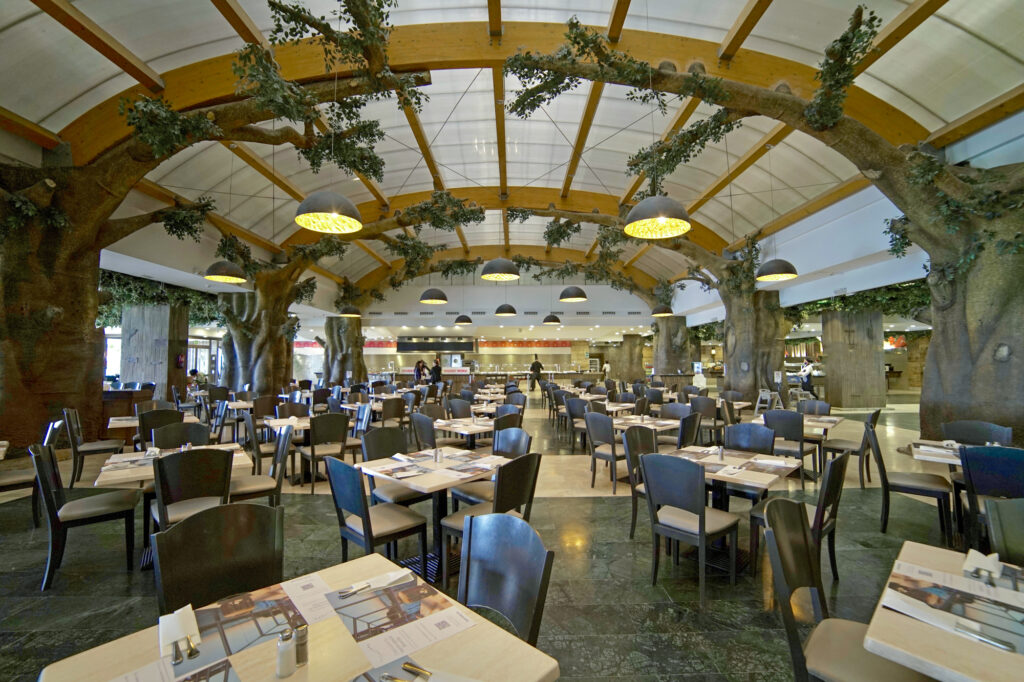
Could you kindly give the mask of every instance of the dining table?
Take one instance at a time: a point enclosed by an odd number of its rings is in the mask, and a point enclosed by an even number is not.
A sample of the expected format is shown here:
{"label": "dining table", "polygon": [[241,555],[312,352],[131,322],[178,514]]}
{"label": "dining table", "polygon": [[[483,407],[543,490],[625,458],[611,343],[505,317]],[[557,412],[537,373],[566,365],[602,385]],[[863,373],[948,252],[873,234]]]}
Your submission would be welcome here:
{"label": "dining table", "polygon": [[[108,430],[119,429],[130,429],[137,430],[139,427],[139,420],[138,416],[117,416],[109,418],[107,428]],[[183,423],[199,423],[200,420],[194,415],[190,413],[186,413],[183,418]]]}
{"label": "dining table", "polygon": [[665,431],[678,430],[680,426],[679,420],[665,419],[664,420],[649,416],[643,415],[629,415],[613,418],[613,428],[617,431],[624,431],[633,426],[640,426],[651,429],[659,433]]}
{"label": "dining table", "polygon": [[[950,682],[1020,680],[1024,675],[1024,652],[1008,650],[984,641],[970,631],[984,636],[983,631],[969,626],[975,621],[967,621],[964,634],[911,616],[883,604],[887,596],[884,592],[873,614],[863,641],[864,648],[870,652],[935,679]],[[905,540],[886,585],[905,585],[907,571],[930,576],[929,581],[938,585],[929,588],[933,594],[951,593],[942,586],[950,582],[946,576],[962,577],[965,554],[955,551]],[[986,603],[982,597],[959,596],[960,609],[969,607],[986,610],[1002,609],[997,602]],[[1023,611],[1014,614],[1013,619],[1019,624],[1024,615]],[[954,614],[943,611],[937,618],[947,618]]]}
{"label": "dining table", "polygon": [[628,402],[606,402],[605,404],[606,412],[610,415],[615,415],[622,412],[632,412],[635,408],[635,404]]}
{"label": "dining table", "polygon": [[[162,449],[159,455],[149,455],[145,452],[136,452],[114,453],[104,462],[94,483],[94,487],[109,488],[140,487],[147,482],[155,480],[153,462],[156,457],[182,451],[180,448]],[[192,449],[207,449],[228,450],[233,452],[232,471],[234,473],[240,470],[251,471],[253,462],[239,443],[225,443],[197,446]]]}
{"label": "dining table", "polygon": [[[510,460],[494,455],[482,455],[469,450],[447,446],[398,455],[391,458],[380,459],[355,464],[367,475],[382,480],[403,485],[423,494],[430,494],[432,498],[432,550],[428,556],[428,574],[435,583],[440,579],[440,557],[443,549],[441,521],[448,513],[447,497],[449,489],[474,481],[492,477],[495,469]],[[408,476],[395,473],[396,468],[408,463],[423,470],[421,474]],[[453,472],[451,468],[480,462],[480,471],[473,473]],[[458,557],[453,556],[448,559],[453,572],[457,570]],[[405,560],[406,565],[418,564],[419,560],[418,556]],[[436,452],[442,461],[436,461]]]}
{"label": "dining table", "polygon": [[493,432],[493,420],[486,418],[479,418],[475,417],[459,418],[435,420],[434,425],[436,430],[452,432],[457,433],[466,437],[468,447],[472,450],[475,446],[476,437],[480,435]]}
{"label": "dining table", "polygon": [[[453,679],[492,681],[515,679],[530,682],[546,682],[559,678],[559,664],[555,659],[452,599],[450,607],[471,621],[470,625],[414,651],[409,655],[417,665],[433,673],[436,680]],[[98,682],[178,678],[170,663],[170,655],[160,659],[158,626],[153,626],[86,650],[46,666],[37,678],[42,682]],[[372,669],[369,660],[338,614],[326,613],[308,626],[309,663],[289,678],[298,681],[348,682],[355,679],[382,679],[363,675]],[[374,553],[302,576],[293,582],[304,585],[320,584],[337,591],[389,574],[400,567],[378,554]],[[236,679],[245,682],[252,680],[275,680],[276,639],[268,640],[227,656]],[[202,651],[203,641],[197,646]]]}
{"label": "dining table", "polygon": [[954,441],[943,441],[920,439],[911,443],[910,447],[913,458],[917,460],[945,464],[955,467],[961,466],[961,461],[959,449],[961,444]]}

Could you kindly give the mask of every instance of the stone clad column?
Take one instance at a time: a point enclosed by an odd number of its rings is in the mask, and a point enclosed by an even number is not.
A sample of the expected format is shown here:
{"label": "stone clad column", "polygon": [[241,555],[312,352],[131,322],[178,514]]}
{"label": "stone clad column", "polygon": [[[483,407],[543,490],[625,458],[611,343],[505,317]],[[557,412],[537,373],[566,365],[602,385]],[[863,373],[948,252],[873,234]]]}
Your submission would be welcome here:
{"label": "stone clad column", "polygon": [[178,355],[187,358],[189,306],[153,305],[123,306],[122,315],[121,382],[152,382],[156,384],[153,399],[171,400],[170,385],[177,385],[180,392],[184,394],[187,369],[183,361],[181,367],[177,366]]}
{"label": "stone clad column", "polygon": [[884,361],[882,312],[876,311],[851,312],[847,311],[829,311],[822,314],[822,334],[825,371],[826,400],[834,407],[883,407],[886,403],[886,385]]}

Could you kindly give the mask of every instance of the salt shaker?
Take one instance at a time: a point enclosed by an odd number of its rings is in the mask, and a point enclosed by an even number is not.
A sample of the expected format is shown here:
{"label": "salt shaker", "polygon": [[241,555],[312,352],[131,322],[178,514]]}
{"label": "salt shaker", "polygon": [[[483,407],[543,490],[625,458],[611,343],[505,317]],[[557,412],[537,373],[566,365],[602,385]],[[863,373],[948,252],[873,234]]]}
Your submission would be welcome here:
{"label": "salt shaker", "polygon": [[291,628],[280,633],[277,648],[276,673],[278,678],[285,678],[290,676],[296,672],[296,648],[295,641]]}
{"label": "salt shaker", "polygon": [[296,627],[295,632],[295,646],[296,666],[301,667],[307,664],[309,659],[308,638],[308,625],[303,624]]}
{"label": "salt shaker", "polygon": [[719,445],[718,450],[718,457],[719,461],[723,461],[724,459],[724,445]]}
{"label": "salt shaker", "polygon": [[435,463],[442,463],[443,459],[443,454],[441,449],[435,447],[433,453],[433,458]]}

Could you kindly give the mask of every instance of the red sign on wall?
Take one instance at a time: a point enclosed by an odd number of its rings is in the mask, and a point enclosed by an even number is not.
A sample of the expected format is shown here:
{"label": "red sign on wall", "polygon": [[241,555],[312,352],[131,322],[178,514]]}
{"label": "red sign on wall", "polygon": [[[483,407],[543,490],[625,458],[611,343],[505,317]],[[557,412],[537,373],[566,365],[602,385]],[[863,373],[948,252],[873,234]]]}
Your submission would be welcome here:
{"label": "red sign on wall", "polygon": [[503,340],[499,341],[480,341],[478,345],[480,349],[489,348],[571,348],[572,342],[565,340]]}

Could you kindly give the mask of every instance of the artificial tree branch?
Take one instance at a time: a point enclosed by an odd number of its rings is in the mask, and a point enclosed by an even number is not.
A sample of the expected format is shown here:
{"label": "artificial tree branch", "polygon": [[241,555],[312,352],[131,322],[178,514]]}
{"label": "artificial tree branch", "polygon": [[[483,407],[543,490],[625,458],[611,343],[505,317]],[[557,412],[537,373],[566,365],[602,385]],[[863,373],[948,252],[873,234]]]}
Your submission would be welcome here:
{"label": "artificial tree branch", "polygon": [[123,218],[107,220],[101,228],[96,242],[105,248],[151,224],[162,222],[173,207],[165,207],[149,212]]}

